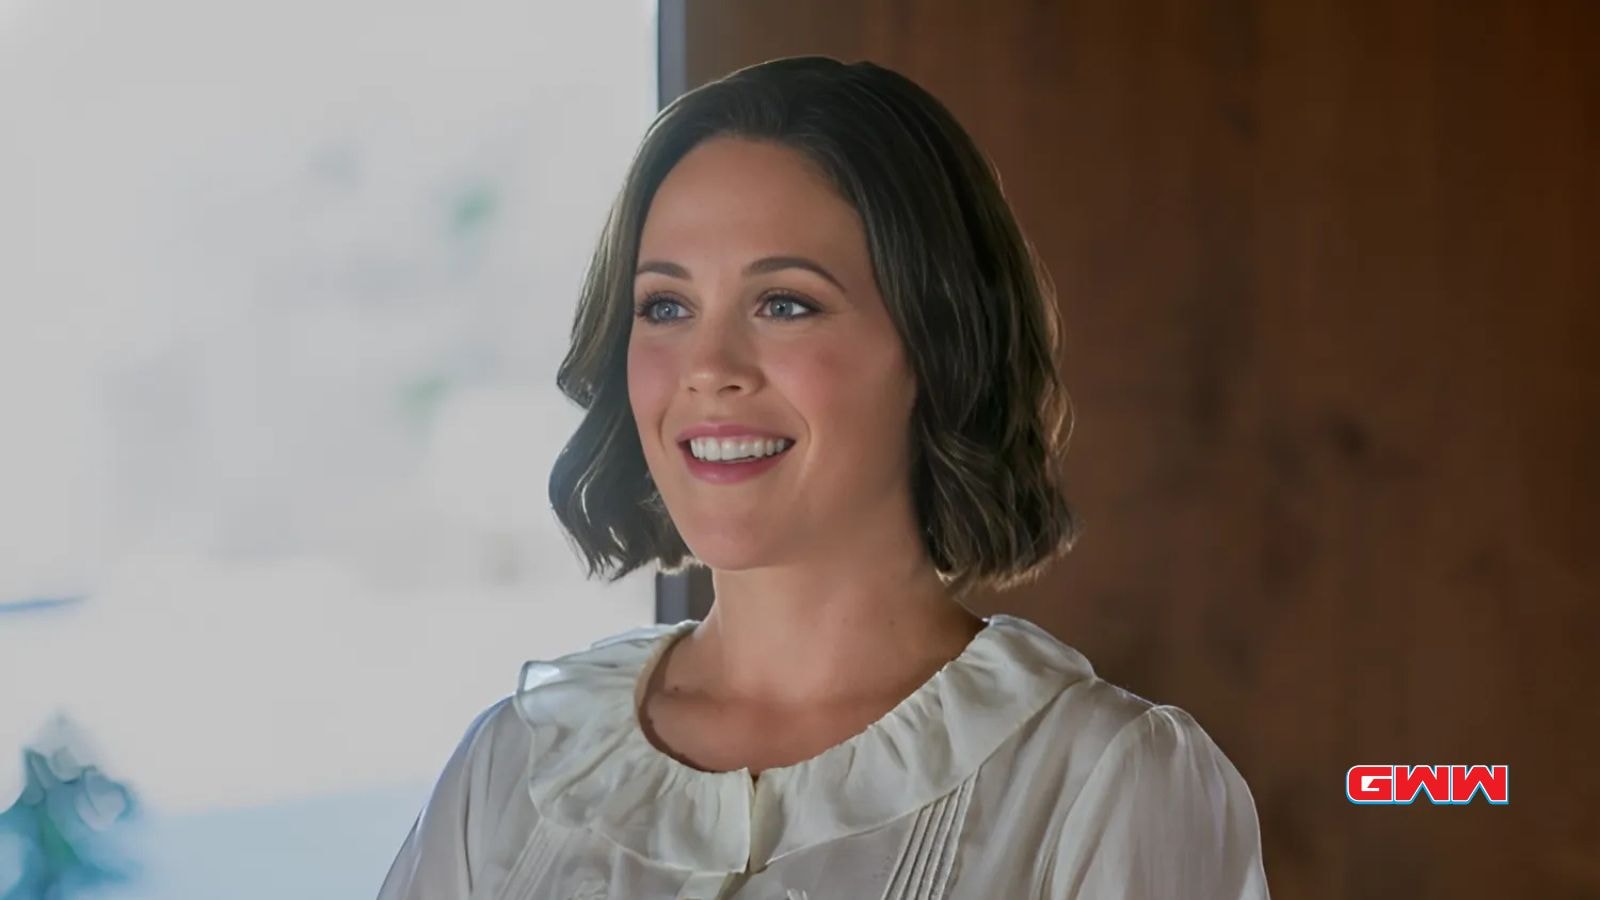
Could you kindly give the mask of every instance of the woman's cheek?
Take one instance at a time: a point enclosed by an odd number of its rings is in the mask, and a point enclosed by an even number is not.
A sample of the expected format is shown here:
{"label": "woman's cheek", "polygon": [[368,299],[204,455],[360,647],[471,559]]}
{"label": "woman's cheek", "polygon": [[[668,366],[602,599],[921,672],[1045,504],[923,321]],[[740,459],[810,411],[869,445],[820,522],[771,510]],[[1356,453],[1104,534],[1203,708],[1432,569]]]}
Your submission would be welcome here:
{"label": "woman's cheek", "polygon": [[870,453],[877,440],[876,431],[880,427],[883,410],[882,396],[876,396],[869,369],[847,342],[839,341],[827,346],[795,347],[780,355],[768,357],[765,368],[772,384],[805,423],[810,438],[838,453],[836,458],[857,459],[862,452]]}
{"label": "woman's cheek", "polygon": [[883,339],[876,335],[851,335],[849,339],[818,342],[794,360],[795,380],[805,385],[806,393],[831,409],[851,410],[878,422],[897,405],[904,388],[904,363],[894,349],[892,335]]}
{"label": "woman's cheek", "polygon": [[675,383],[673,376],[670,351],[647,340],[636,340],[629,343],[627,362],[627,379],[631,407],[642,431],[659,426]]}
{"label": "woman's cheek", "polygon": [[841,388],[849,379],[847,355],[814,347],[809,348],[791,347],[777,353],[765,354],[762,367],[770,384],[786,403],[802,416],[813,429],[823,427],[826,420],[834,418],[839,411],[839,404],[853,402]]}

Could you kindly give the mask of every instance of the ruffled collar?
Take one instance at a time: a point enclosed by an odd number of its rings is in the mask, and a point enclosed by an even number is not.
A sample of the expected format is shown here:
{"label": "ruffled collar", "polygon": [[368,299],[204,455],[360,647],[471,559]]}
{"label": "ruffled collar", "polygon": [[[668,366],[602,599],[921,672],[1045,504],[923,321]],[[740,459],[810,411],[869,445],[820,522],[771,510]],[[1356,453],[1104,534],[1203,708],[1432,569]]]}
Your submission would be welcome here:
{"label": "ruffled collar", "polygon": [[640,726],[636,706],[642,681],[673,641],[699,625],[693,620],[638,629],[599,642],[589,649],[550,661],[525,664],[514,704],[533,735],[526,785],[539,815],[567,826],[589,828],[641,857],[686,870],[729,873],[760,867],[797,850],[880,827],[941,797],[972,775],[1001,744],[1070,684],[1095,675],[1088,660],[1032,622],[1012,616],[992,615],[963,652],[867,729],[812,758],[790,766],[764,770],[757,781],[747,769],[711,773],[689,767],[652,745]]}

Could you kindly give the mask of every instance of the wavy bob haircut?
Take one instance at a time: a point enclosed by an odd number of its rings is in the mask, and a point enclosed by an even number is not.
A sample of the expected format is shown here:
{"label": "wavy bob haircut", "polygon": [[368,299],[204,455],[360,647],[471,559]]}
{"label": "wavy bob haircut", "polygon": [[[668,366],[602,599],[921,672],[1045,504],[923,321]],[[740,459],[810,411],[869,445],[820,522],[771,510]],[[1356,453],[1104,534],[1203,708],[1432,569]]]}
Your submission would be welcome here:
{"label": "wavy bob haircut", "polygon": [[1071,408],[1057,367],[1058,321],[1047,279],[1012,215],[991,166],[956,120],[935,98],[905,77],[871,63],[802,56],[751,66],[682,96],[665,108],[649,128],[608,218],[583,286],[568,353],[559,367],[557,384],[588,412],[553,467],[548,490],[555,511],[594,576],[610,572],[613,580],[652,561],[669,572],[694,562],[649,476],[627,394],[626,360],[633,315],[633,282],[641,229],[655,192],[670,170],[697,144],[717,135],[771,141],[799,151],[820,167],[862,220],[878,287],[903,343],[918,385],[912,424],[912,494],[928,553],[944,581],[958,596],[977,586],[1004,587],[1030,578],[1075,540],[1075,519],[1062,490],[1060,462],[1071,427]]}

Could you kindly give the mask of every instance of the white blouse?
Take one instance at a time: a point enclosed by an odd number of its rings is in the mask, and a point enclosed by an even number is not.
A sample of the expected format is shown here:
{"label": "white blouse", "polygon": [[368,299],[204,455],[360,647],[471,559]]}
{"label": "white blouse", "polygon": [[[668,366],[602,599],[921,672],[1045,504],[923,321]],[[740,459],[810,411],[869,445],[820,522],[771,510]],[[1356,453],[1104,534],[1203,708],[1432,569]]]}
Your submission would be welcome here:
{"label": "white blouse", "polygon": [[1228,900],[1268,897],[1253,797],[1239,773],[1192,717],[1177,707],[1153,704],[1098,678],[1085,657],[1028,620],[994,615],[963,652],[868,729],[806,761],[761,772],[701,772],[666,755],[644,736],[636,712],[651,669],[671,642],[696,627],[694,620],[630,631],[553,661],[527,663],[516,692],[478,717],[452,756],[379,891],[379,900],[650,900],[673,898],[764,900],[959,900],[1105,898]]}

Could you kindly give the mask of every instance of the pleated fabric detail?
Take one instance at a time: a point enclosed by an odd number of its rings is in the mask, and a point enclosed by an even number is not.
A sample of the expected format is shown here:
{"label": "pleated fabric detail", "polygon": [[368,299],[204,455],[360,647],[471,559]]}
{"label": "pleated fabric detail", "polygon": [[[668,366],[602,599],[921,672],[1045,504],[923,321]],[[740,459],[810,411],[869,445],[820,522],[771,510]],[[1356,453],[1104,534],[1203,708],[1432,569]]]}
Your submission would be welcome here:
{"label": "pleated fabric detail", "polygon": [[972,793],[975,778],[968,778],[955,790],[919,811],[910,829],[896,869],[883,896],[883,900],[940,900],[945,896],[952,879],[955,858]]}

